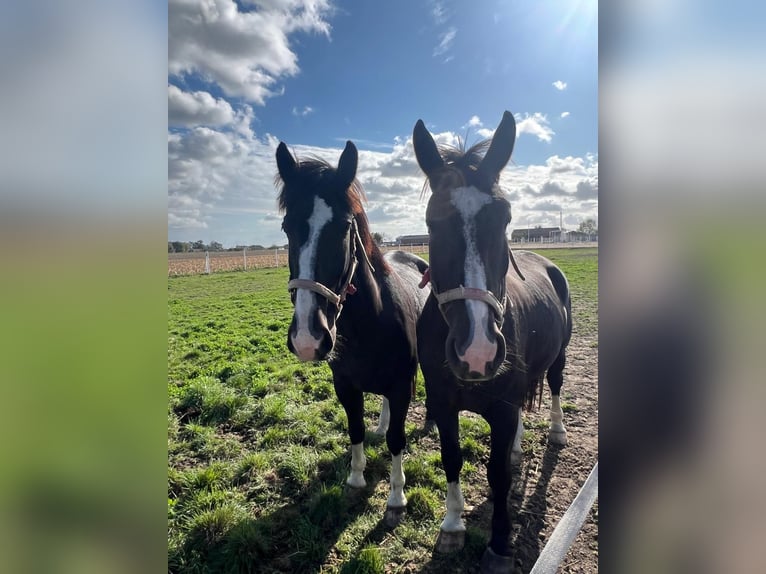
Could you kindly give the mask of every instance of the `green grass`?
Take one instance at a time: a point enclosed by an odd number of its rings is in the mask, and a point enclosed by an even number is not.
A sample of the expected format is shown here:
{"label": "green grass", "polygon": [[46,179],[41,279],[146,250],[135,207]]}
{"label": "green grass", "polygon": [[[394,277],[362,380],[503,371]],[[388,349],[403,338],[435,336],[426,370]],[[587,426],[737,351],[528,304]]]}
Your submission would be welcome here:
{"label": "green grass", "polygon": [[[406,426],[410,439],[404,459],[408,513],[394,531],[382,525],[391,463],[384,439],[367,433],[365,444],[367,487],[356,492],[345,485],[350,465],[346,417],[334,394],[329,368],[324,364],[301,364],[287,351],[285,341],[292,310],[286,288],[286,268],[168,278],[168,566],[170,572],[266,572],[324,572],[463,571],[474,566],[480,558],[489,535],[489,524],[468,527],[466,549],[448,557],[433,555],[433,546],[444,511],[446,484],[436,433],[421,435],[419,425],[408,419]],[[560,266],[569,277],[574,303],[573,311],[576,333],[594,338],[597,333],[597,253],[596,249],[540,250]],[[486,496],[485,464],[489,454],[489,425],[479,417],[461,417],[460,428],[464,465],[461,476],[466,494],[472,488]],[[528,426],[524,439],[525,449],[534,448],[547,434],[547,423]],[[381,398],[368,396],[365,407],[367,429],[377,424]],[[418,372],[415,402],[422,408],[425,397],[422,375]]]}

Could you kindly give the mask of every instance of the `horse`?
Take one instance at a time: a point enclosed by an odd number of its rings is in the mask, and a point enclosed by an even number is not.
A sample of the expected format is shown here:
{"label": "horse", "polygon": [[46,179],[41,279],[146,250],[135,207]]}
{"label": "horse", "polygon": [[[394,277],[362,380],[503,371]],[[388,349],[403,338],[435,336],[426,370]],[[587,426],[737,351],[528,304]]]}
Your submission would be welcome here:
{"label": "horse", "polygon": [[461,518],[464,502],[459,482],[462,459],[459,443],[458,411],[467,410],[480,414],[491,426],[491,447],[487,473],[494,500],[490,541],[481,561],[484,572],[507,572],[513,566],[509,541],[510,523],[506,500],[511,484],[511,453],[520,453],[521,407],[530,408],[542,395],[542,379],[546,372],[552,395],[550,443],[567,444],[559,397],[572,326],[569,284],[562,271],[546,258],[528,251],[510,251],[505,231],[511,220],[511,209],[498,184],[500,173],[510,159],[517,129],[512,114],[506,111],[493,137],[464,150],[446,146],[438,147],[421,119],[413,130],[413,144],[418,164],[427,177],[424,189],[432,190],[425,213],[429,236],[429,268],[421,284],[431,283],[431,292],[417,324],[418,357],[425,380],[430,413],[439,431],[442,461],[447,480],[446,512],[437,541],[437,551],[453,551],[464,546],[465,526]]}
{"label": "horse", "polygon": [[288,239],[289,281],[287,286],[295,310],[288,330],[287,347],[300,361],[327,361],[331,370],[335,392],[346,413],[351,447],[351,469],[346,482],[353,488],[365,488],[364,421],[364,392],[382,395],[384,399],[378,427],[374,432],[385,436],[392,459],[389,496],[384,520],[392,527],[404,516],[407,500],[404,492],[405,478],[402,466],[402,452],[406,442],[404,428],[405,418],[414,389],[417,366],[416,322],[427,297],[417,288],[428,263],[413,254],[397,251],[382,254],[372,237],[363,205],[366,198],[361,184],[356,178],[358,152],[352,141],[347,141],[336,168],[318,158],[295,159],[283,141],[276,150],[277,176],[274,183],[281,186],[278,198],[279,209],[285,215],[281,226]]}

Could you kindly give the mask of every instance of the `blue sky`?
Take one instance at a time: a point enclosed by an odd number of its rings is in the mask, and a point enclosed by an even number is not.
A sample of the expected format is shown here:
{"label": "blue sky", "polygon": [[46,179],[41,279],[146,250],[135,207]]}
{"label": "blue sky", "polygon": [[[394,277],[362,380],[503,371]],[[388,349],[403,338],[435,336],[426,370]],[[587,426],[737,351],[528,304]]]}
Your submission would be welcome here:
{"label": "blue sky", "polygon": [[215,240],[225,244],[284,244],[276,202],[274,151],[279,141],[285,141],[297,154],[317,154],[335,163],[348,138],[361,150],[358,176],[368,195],[367,209],[372,229],[391,239],[403,234],[424,232],[425,200],[419,196],[424,178],[414,160],[410,137],[416,120],[422,118],[439,142],[454,143],[467,135],[469,144],[491,135],[506,108],[517,118],[517,140],[512,162],[500,179],[513,204],[513,227],[558,225],[561,210],[566,228],[573,229],[585,218],[598,216],[598,128],[597,3],[592,0],[522,2],[396,1],[391,2],[308,0],[213,1],[169,0],[168,139],[168,240]]}

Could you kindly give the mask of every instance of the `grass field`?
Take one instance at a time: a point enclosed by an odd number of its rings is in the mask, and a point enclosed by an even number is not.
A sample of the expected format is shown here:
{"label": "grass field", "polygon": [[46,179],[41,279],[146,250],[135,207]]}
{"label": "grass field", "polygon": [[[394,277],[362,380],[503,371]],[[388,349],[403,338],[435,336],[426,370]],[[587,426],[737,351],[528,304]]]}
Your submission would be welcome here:
{"label": "grass field", "polygon": [[[408,444],[404,464],[409,514],[393,531],[381,523],[388,491],[389,454],[382,438],[366,433],[367,487],[355,492],[344,485],[351,464],[345,414],[334,396],[329,368],[324,364],[300,364],[286,349],[285,341],[292,310],[286,290],[287,268],[277,268],[197,276],[174,277],[168,279],[168,567],[170,572],[470,572],[480,558],[488,538],[488,528],[469,524],[465,550],[453,556],[433,555],[433,545],[443,513],[446,488],[436,433],[424,434],[421,429],[424,394],[421,378],[406,426]],[[597,324],[597,249],[562,249],[543,252],[563,268],[573,288],[575,335],[595,339]],[[461,440],[465,461],[461,476],[467,495],[487,498],[485,463],[488,456],[489,426],[479,417],[462,417]],[[540,423],[525,432],[523,444],[526,452],[534,451],[547,430]],[[369,395],[365,404],[367,428],[375,428],[381,398]]]}

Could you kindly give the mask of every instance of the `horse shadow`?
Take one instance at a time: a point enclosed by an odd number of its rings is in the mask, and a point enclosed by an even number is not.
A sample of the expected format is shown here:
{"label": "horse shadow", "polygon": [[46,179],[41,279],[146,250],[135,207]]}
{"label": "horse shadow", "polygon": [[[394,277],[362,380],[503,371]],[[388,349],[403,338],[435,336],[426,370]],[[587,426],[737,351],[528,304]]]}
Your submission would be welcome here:
{"label": "horse shadow", "polygon": [[[511,526],[511,547],[514,553],[515,572],[530,572],[542,550],[544,543],[540,538],[540,534],[548,523],[547,511],[548,505],[547,498],[550,481],[558,462],[562,446],[547,443],[538,475],[534,460],[512,468],[512,486],[507,501]],[[482,502],[464,514],[464,518],[467,528],[465,548],[457,553],[443,554],[437,551],[435,544],[429,561],[425,566],[422,572],[463,572],[468,573],[479,572],[479,562],[486,547],[491,531],[491,519],[494,502],[488,485],[486,485],[487,496]],[[524,496],[531,481],[535,482],[534,492],[528,497]]]}
{"label": "horse shadow", "polygon": [[[375,456],[369,457],[365,475],[367,486],[353,489],[345,484],[350,466],[350,452],[345,452],[333,457],[321,459],[311,479],[298,485],[283,479],[273,490],[273,494],[292,500],[272,510],[241,519],[232,526],[222,540],[206,549],[205,562],[212,572],[224,567],[244,572],[293,572],[312,573],[319,572],[342,533],[360,516],[378,506],[372,503],[371,498],[379,482],[388,478],[390,457],[383,438],[369,431],[365,435],[365,446],[374,446]],[[384,525],[382,511],[379,521],[366,536],[365,542],[380,542],[390,529]]]}
{"label": "horse shadow", "polygon": [[[548,524],[549,518],[547,513],[548,505],[548,488],[554,471],[558,463],[562,446],[548,443],[542,458],[539,474],[535,479],[536,467],[532,461],[524,466],[523,477],[521,468],[517,470],[519,477],[518,487],[512,489],[512,496],[509,496],[509,513],[512,526],[512,537],[511,546],[514,550],[516,563],[520,567],[522,572],[528,572],[532,569],[544,546],[544,542],[539,535]],[[527,499],[523,497],[530,480],[535,480],[534,491]]]}

